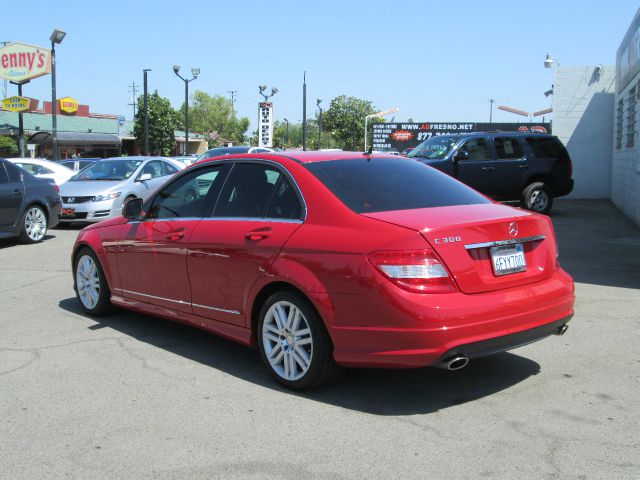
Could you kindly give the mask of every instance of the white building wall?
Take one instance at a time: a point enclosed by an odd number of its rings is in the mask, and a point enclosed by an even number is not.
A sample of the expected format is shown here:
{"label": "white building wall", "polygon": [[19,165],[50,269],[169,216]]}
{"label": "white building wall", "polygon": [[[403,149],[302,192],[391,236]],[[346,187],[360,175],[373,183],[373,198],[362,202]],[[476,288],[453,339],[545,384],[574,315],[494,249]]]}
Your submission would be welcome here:
{"label": "white building wall", "polygon": [[554,89],[552,134],[557,135],[567,148],[573,162],[573,178],[575,182],[574,190],[567,198],[592,198],[609,199],[611,192],[611,170],[613,142],[611,134],[611,126],[614,120],[615,82],[615,66],[594,66],[558,67],[555,74]]}
{"label": "white building wall", "polygon": [[[611,183],[611,199],[618,208],[640,226],[640,138],[638,132],[638,110],[640,110],[640,97],[638,93],[640,78],[640,73],[616,96],[615,105],[622,99],[623,103],[623,112],[622,135],[620,148],[616,145],[617,123],[614,117],[612,139],[614,147],[613,152]],[[635,117],[629,117],[629,93],[632,88],[636,88],[636,112]],[[632,147],[628,147],[628,136],[631,121],[635,124],[632,126],[634,133]]]}

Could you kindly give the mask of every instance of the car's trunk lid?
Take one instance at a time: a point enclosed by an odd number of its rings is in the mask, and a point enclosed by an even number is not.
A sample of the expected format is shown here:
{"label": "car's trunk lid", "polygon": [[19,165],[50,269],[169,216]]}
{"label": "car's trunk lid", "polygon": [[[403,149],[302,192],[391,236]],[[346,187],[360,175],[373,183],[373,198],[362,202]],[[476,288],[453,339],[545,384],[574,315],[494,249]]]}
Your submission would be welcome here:
{"label": "car's trunk lid", "polygon": [[[539,281],[549,277],[555,269],[557,252],[554,235],[550,220],[546,217],[499,204],[481,204],[396,211],[365,213],[366,217],[417,230],[443,260],[461,290],[466,293],[478,293],[514,287]],[[497,276],[490,251],[493,247],[512,245],[512,254],[515,245],[521,245],[526,263],[526,270]],[[504,260],[511,267],[512,258]],[[495,250],[493,255],[497,258],[500,252]]]}

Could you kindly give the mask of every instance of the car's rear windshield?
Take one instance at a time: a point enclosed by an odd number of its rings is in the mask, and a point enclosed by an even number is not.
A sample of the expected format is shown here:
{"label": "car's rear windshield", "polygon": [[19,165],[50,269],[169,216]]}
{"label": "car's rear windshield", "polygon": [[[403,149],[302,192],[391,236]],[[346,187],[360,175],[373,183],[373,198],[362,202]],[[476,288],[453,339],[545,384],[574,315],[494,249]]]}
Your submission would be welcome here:
{"label": "car's rear windshield", "polygon": [[416,209],[422,208],[491,203],[488,199],[440,171],[414,160],[399,158],[369,158],[363,156],[357,159],[316,162],[304,165],[346,205],[353,211],[360,213]]}

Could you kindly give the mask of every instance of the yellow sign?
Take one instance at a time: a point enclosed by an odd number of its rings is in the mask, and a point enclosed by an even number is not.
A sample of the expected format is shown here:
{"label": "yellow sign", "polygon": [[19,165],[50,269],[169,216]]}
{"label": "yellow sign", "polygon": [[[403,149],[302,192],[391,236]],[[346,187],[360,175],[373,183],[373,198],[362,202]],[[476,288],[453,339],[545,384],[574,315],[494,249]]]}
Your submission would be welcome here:
{"label": "yellow sign", "polygon": [[15,112],[20,112],[29,110],[30,106],[30,99],[24,97],[14,96],[2,100],[2,105],[3,109],[8,111]]}
{"label": "yellow sign", "polygon": [[76,100],[70,97],[64,97],[59,100],[60,110],[65,113],[70,114],[77,112],[79,104]]}

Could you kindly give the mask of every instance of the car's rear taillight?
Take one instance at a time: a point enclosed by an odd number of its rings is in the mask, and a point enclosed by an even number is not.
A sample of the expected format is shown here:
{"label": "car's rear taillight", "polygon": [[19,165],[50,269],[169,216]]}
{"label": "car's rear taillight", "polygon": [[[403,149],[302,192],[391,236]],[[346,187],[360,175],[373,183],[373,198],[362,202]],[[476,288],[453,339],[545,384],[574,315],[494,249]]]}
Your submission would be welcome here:
{"label": "car's rear taillight", "polygon": [[401,288],[416,293],[449,293],[457,291],[455,285],[450,275],[433,250],[419,250],[417,251],[380,251],[372,253],[368,257],[371,264],[389,280]]}
{"label": "car's rear taillight", "polygon": [[52,185],[57,192],[60,192],[60,190],[59,186],[55,183],[52,184]]}

